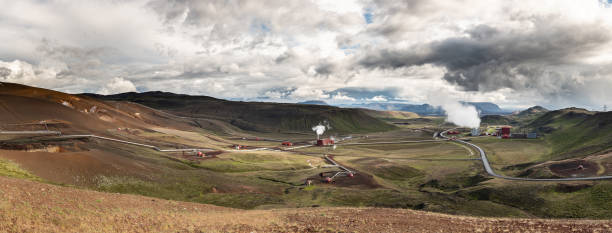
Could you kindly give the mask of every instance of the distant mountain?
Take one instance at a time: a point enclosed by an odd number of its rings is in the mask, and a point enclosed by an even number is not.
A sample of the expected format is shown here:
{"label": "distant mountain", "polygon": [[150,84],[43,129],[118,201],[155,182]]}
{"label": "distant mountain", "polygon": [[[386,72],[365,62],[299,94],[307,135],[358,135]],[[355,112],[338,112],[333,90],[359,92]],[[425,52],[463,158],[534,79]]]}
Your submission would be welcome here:
{"label": "distant mountain", "polygon": [[431,105],[427,104],[417,105],[412,104],[392,103],[361,103],[359,104],[341,105],[341,107],[350,108],[363,108],[381,111],[398,111],[411,112],[416,113],[420,115],[444,115],[444,111],[439,107],[435,107]]}
{"label": "distant mountain", "polygon": [[299,102],[296,104],[302,104],[319,105],[330,105],[326,103],[326,102],[318,100],[309,100],[307,101]]}
{"label": "distant mountain", "polygon": [[549,110],[543,107],[539,106],[535,106],[519,112],[515,115],[521,116],[536,115],[543,114],[549,111]]}
{"label": "distant mountain", "polygon": [[[444,110],[440,107],[433,106],[428,104],[424,104],[418,105],[414,104],[392,103],[360,103],[362,104],[341,105],[341,107],[362,108],[384,111],[400,111],[411,112],[416,113],[420,115],[445,115]],[[480,113],[481,115],[504,114],[509,114],[511,111],[506,111],[502,109],[497,105],[493,103],[487,102],[463,102],[463,103],[474,106]]]}
{"label": "distant mountain", "polygon": [[151,92],[138,93],[132,92],[113,95],[81,94],[81,95],[103,100],[135,102],[153,108],[165,111],[176,115],[215,120],[225,122],[243,130],[261,132],[306,132],[311,133],[312,126],[328,120],[332,128],[329,133],[353,133],[383,131],[392,129],[396,127],[369,115],[362,109],[346,109],[333,106],[323,105],[283,103],[229,101],[206,96],[194,96],[155,91]]}
{"label": "distant mountain", "polygon": [[[525,110],[515,112],[510,115],[496,114],[486,115],[481,117],[481,122],[485,124],[500,125],[509,125],[518,126],[527,124],[550,111],[540,106],[535,106],[529,108]],[[492,110],[493,108],[489,109]]]}
{"label": "distant mountain", "polygon": [[519,123],[517,120],[510,116],[496,115],[486,115],[481,117],[481,124],[496,125],[518,125]]}
{"label": "distant mountain", "polygon": [[499,106],[493,103],[489,102],[462,102],[462,103],[474,106],[480,112],[484,115],[497,114],[506,114],[510,112],[502,110]]}

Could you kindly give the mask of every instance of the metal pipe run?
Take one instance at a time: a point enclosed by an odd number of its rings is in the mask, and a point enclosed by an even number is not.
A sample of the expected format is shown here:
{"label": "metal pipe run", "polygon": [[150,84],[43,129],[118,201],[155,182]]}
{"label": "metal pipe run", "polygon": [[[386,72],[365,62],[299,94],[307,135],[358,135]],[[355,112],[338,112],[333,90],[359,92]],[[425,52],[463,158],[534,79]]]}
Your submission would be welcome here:
{"label": "metal pipe run", "polygon": [[0,131],[0,134],[10,134],[17,135],[32,134],[48,135],[47,134],[61,135],[61,132],[59,131],[40,130],[39,130],[37,131]]}

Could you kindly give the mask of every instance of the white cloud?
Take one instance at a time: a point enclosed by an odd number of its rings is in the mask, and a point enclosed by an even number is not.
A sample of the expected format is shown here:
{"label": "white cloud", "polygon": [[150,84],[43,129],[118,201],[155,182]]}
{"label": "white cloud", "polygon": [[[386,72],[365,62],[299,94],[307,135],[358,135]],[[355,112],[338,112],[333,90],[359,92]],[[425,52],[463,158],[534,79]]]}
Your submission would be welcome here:
{"label": "white cloud", "polygon": [[269,98],[272,99],[280,99],[284,96],[283,93],[276,91],[268,91],[264,93],[264,96]]}
{"label": "white cloud", "polygon": [[64,77],[66,68],[67,68],[65,64],[48,62],[40,65],[33,65],[27,62],[18,60],[7,62],[0,60],[0,70],[4,71],[0,73],[0,81],[7,82],[19,83],[33,86],[53,89],[61,91],[72,92],[76,92],[87,89],[88,86],[91,85],[91,81],[83,78]]}
{"label": "white cloud", "polygon": [[346,93],[340,92],[336,93],[338,94],[333,95],[332,100],[339,101],[356,101],[356,99],[352,97],[346,95]]}
{"label": "white cloud", "polygon": [[293,99],[300,100],[316,100],[327,99],[331,96],[330,95],[325,93],[322,89],[313,89],[305,87],[299,87],[290,94],[289,97]]}
{"label": "white cloud", "polygon": [[105,95],[121,93],[128,92],[135,92],[136,88],[132,82],[123,78],[119,77],[115,77],[105,86],[98,91],[98,94],[101,94]]}
{"label": "white cloud", "polygon": [[387,98],[386,98],[383,96],[378,95],[380,96],[375,96],[367,100],[369,101],[380,102],[384,102],[388,101]]}
{"label": "white cloud", "polygon": [[[463,101],[494,101],[505,106],[523,106],[537,104],[562,107],[570,105],[597,106],[612,98],[612,94],[600,88],[611,83],[612,46],[580,46],[582,55],[555,68],[568,76],[562,87],[554,86],[555,74],[542,75],[539,85],[547,86],[538,92],[510,87],[492,91],[469,91],[444,79],[449,67],[434,62],[390,69],[359,67],[359,59],[384,50],[397,51],[451,38],[468,38],[469,31],[481,24],[512,34],[508,38],[548,39],[543,32],[543,38],[525,37],[538,25],[550,25],[550,32],[563,32],[570,40],[588,36],[605,43],[612,31],[612,9],[600,8],[596,1],[550,0],[533,2],[472,0],[465,2],[439,1],[389,1],[385,0],[293,1],[268,0],[264,2],[240,0],[233,1],[157,0],[114,1],[110,0],[77,2],[24,0],[20,1],[0,0],[4,10],[0,14],[0,65],[12,71],[3,80],[71,92],[115,92],[114,87],[107,87],[119,77],[142,90],[159,90],[227,98],[252,98],[264,96],[274,99],[298,100],[317,99],[352,101],[351,96],[332,91],[342,88],[363,88],[377,90],[397,88],[396,96],[385,95],[377,99],[402,99],[413,102],[428,102],[428,94],[434,86]],[[582,34],[576,31],[558,30],[560,25],[578,25],[601,33]],[[373,22],[366,25],[363,14],[366,10],[372,13]],[[542,60],[526,59],[521,61],[537,67]],[[529,79],[516,75],[516,79],[527,85]],[[469,60],[452,60],[449,65],[458,64]],[[538,59],[547,59],[554,63],[555,55]],[[292,90],[278,92],[283,87]],[[487,59],[499,60],[496,56]]]}
{"label": "white cloud", "polygon": [[341,14],[350,13],[361,13],[363,9],[363,7],[358,1],[352,0],[336,0],[332,1],[324,0],[318,0],[314,2],[321,8],[321,9],[334,12]]}

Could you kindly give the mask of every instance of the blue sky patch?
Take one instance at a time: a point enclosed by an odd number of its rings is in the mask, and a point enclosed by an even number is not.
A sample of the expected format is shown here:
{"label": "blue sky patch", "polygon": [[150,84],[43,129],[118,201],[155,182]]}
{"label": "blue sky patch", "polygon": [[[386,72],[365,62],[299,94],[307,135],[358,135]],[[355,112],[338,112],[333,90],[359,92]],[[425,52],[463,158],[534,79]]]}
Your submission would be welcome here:
{"label": "blue sky patch", "polygon": [[363,15],[364,18],[366,22],[366,24],[370,24],[373,23],[373,16],[372,12],[368,9]]}

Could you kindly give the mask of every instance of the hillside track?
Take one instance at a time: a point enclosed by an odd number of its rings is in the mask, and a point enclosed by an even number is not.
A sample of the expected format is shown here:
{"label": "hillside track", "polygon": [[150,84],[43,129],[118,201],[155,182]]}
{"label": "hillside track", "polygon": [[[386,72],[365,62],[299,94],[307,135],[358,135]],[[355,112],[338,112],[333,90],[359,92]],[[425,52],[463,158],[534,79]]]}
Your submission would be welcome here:
{"label": "hillside track", "polygon": [[[180,152],[211,151],[215,151],[214,149],[206,148],[195,148],[173,149],[162,149],[156,146],[136,142],[117,139],[106,137],[90,134],[80,134],[78,135],[64,135],[58,136],[55,138],[67,139],[90,138],[105,140],[120,143],[134,145],[149,148],[157,151],[164,152]],[[40,134],[44,135],[53,134],[62,134],[58,131],[0,131],[0,134]]]}

